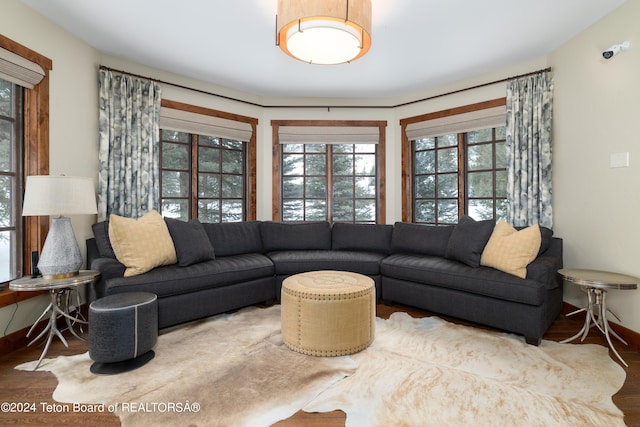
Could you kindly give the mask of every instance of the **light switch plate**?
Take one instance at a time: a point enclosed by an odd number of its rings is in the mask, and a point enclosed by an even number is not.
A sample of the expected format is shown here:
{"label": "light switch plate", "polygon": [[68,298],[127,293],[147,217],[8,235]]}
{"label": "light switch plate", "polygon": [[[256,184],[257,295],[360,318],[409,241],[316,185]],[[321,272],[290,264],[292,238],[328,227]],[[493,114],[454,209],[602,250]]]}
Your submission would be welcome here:
{"label": "light switch plate", "polygon": [[629,152],[622,152],[618,153],[612,153],[610,156],[610,167],[612,168],[616,168],[629,167]]}

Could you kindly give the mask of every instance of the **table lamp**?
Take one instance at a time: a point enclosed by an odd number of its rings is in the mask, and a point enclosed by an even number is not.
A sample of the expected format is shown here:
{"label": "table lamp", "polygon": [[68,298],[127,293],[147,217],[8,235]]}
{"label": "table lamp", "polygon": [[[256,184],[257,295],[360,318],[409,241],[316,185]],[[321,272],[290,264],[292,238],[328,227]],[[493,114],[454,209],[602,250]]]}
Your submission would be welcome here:
{"label": "table lamp", "polygon": [[40,176],[27,176],[22,212],[22,216],[56,216],[52,221],[39,258],[37,266],[41,274],[46,278],[60,279],[77,275],[83,261],[77,241],[74,234],[70,219],[62,215],[91,214],[97,214],[97,209],[94,185],[92,179],[83,177],[38,175]]}

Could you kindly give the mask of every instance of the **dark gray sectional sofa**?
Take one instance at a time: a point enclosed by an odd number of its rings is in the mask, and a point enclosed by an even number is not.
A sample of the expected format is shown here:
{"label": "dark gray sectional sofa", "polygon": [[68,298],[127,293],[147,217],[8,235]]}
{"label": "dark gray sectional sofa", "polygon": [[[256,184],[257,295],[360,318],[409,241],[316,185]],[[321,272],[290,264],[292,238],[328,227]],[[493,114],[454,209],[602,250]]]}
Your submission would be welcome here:
{"label": "dark gray sectional sofa", "polygon": [[[476,266],[465,257],[478,257],[489,236],[474,237],[475,232],[461,222],[458,226],[436,227],[405,223],[390,225],[370,225],[320,222],[282,223],[267,221],[215,224],[167,220],[179,260],[177,264],[159,267],[137,276],[123,277],[125,268],[116,258],[108,238],[108,221],[93,225],[94,238],[87,240],[88,267],[101,272],[100,280],[89,289],[89,301],[115,293],[142,291],[158,294],[158,326],[162,328],[248,306],[279,301],[282,281],[289,275],[312,270],[345,270],[367,275],[375,281],[377,299],[389,304],[400,303],[494,327],[523,335],[529,343],[537,345],[545,332],[560,312],[562,304],[562,281],[557,278],[557,270],[562,267],[562,240],[552,236],[551,230],[541,228],[542,244],[538,256],[527,268],[527,277],[523,279],[488,267]],[[213,254],[199,258],[198,247],[213,245]],[[203,227],[207,242],[189,232],[195,227]],[[480,221],[472,228],[490,230],[494,222]]]}

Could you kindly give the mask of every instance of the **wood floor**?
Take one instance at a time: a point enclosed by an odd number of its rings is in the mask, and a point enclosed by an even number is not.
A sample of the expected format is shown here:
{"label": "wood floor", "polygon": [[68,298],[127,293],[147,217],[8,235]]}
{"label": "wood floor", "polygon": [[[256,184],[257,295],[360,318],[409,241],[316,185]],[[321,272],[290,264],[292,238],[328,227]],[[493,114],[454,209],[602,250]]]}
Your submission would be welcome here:
{"label": "wood floor", "polygon": [[[46,372],[29,372],[14,370],[15,365],[38,359],[42,348],[37,346],[19,350],[0,358],[0,403],[7,402],[35,407],[35,412],[26,412],[18,413],[1,411],[0,416],[0,425],[33,426],[66,426],[71,425],[120,426],[119,420],[115,415],[96,413],[56,413],[52,393],[58,383],[53,374]],[[614,403],[625,413],[625,423],[630,427],[640,427],[640,353],[625,349],[623,345],[615,343],[616,348],[629,365],[626,369],[627,377],[624,386],[613,398]],[[345,426],[345,415],[341,410],[325,414],[309,414],[301,412],[275,425],[279,426],[315,426],[320,427]],[[551,326],[544,339],[559,341],[576,333],[581,328],[581,320],[576,317],[569,318],[562,316]],[[87,352],[87,344],[71,337],[69,341],[70,348],[65,348],[57,339],[51,347],[47,356],[70,355]],[[387,318],[393,311],[405,311],[415,317],[423,317],[431,314],[424,311],[398,305],[390,307],[379,304],[377,316]],[[597,330],[592,330],[584,343],[594,343],[606,346],[606,341],[602,338]],[[446,318],[447,320],[463,324],[468,323]]]}

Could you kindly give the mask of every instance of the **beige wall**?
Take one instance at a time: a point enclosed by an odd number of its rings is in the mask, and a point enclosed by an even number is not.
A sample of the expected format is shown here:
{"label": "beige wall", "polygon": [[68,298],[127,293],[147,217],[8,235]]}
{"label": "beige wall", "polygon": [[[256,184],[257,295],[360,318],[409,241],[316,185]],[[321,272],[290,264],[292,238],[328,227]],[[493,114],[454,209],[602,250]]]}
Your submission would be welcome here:
{"label": "beige wall", "polygon": [[[639,179],[637,141],[640,112],[640,83],[640,42],[630,17],[640,15],[640,1],[628,3],[568,43],[548,58],[541,58],[490,74],[414,94],[416,100],[551,66],[555,69],[554,168],[554,218],[556,235],[565,238],[565,266],[609,269],[640,276],[640,267],[634,264],[634,240],[639,237],[640,227],[634,226],[633,215],[640,206],[640,197],[632,186]],[[17,0],[4,0],[0,23],[2,34],[52,59],[54,68],[51,75],[51,172],[97,177],[97,68],[99,64],[201,90],[262,104],[359,105],[368,101],[358,100],[265,99],[153,69],[101,54],[37,14]],[[291,119],[384,120],[388,121],[386,164],[387,190],[387,223],[401,220],[401,156],[399,119],[506,96],[504,83],[484,87],[397,108],[268,108],[262,108],[169,85],[162,85],[164,98],[258,118],[258,220],[271,219],[271,120]],[[640,313],[636,314],[633,303],[640,304],[640,290],[627,295],[617,291],[611,294],[611,306],[623,320],[623,325],[640,333]],[[36,302],[21,303],[7,330],[8,334],[24,327],[41,313],[46,300],[41,298]],[[603,48],[626,39],[632,40],[632,49],[607,62],[599,58]],[[611,170],[608,166],[610,152],[630,151],[631,168]],[[92,218],[73,218],[76,235],[84,252],[84,239],[91,235]],[[7,325],[15,307],[0,308],[0,331]],[[569,287],[565,298],[575,304],[582,304],[582,296]],[[379,105],[391,105],[408,100],[403,98],[370,101]]]}
{"label": "beige wall", "polygon": [[[104,55],[100,63],[108,67],[172,83],[162,85],[162,98],[258,118],[257,143],[257,219],[269,221],[272,217],[272,161],[272,129],[270,124],[272,120],[387,120],[386,139],[386,174],[387,196],[386,212],[387,222],[391,224],[401,220],[401,154],[399,121],[403,118],[498,98],[505,96],[505,83],[495,84],[445,97],[436,96],[514,75],[548,67],[546,58],[540,58],[487,75],[480,76],[445,87],[436,88],[415,95],[418,99],[435,98],[430,100],[395,108],[344,108],[353,105],[377,106],[392,105],[396,102],[406,102],[406,100],[356,100],[334,99],[264,99],[251,97],[225,88],[205,83]],[[202,92],[213,93],[266,105],[302,105],[306,108],[263,108],[210,95]],[[314,105],[336,105],[342,108],[308,108]],[[183,87],[197,89],[188,90]]]}
{"label": "beige wall", "polygon": [[[0,32],[5,36],[51,59],[53,63],[53,68],[50,74],[50,174],[76,175],[97,178],[97,87],[96,68],[100,58],[100,53],[32,10],[17,0],[3,0],[0,15]],[[13,332],[33,323],[43,310],[48,302],[48,295],[20,303],[16,306],[9,306],[0,309],[0,331]],[[73,216],[72,221],[77,238],[81,243],[80,248],[84,255],[84,239],[92,235],[90,226],[96,219],[89,216]]]}
{"label": "beige wall", "polygon": [[[554,182],[554,227],[556,234],[564,238],[565,267],[601,269],[628,274],[640,277],[640,264],[638,244],[640,240],[640,226],[637,219],[640,208],[640,84],[640,1],[627,1],[621,7],[557,50],[549,59],[555,73],[553,178]],[[608,305],[622,320],[623,325],[640,333],[640,290],[608,292]],[[607,61],[600,54],[610,46],[627,40],[631,42],[631,48]],[[586,297],[573,285],[567,285],[564,299],[576,305],[583,305]],[[630,156],[629,168],[610,168],[610,154],[628,152]]]}

